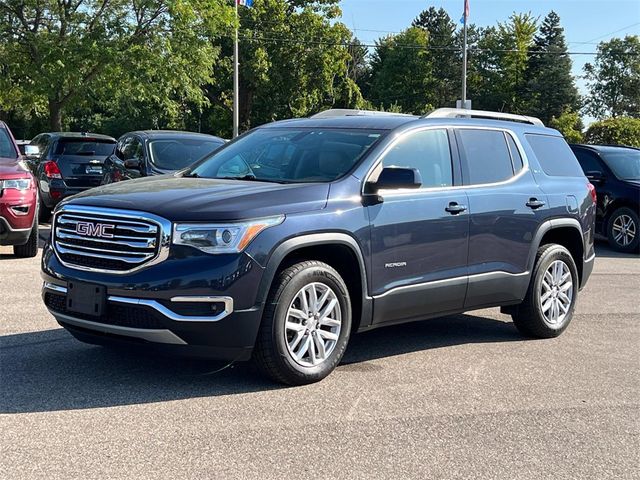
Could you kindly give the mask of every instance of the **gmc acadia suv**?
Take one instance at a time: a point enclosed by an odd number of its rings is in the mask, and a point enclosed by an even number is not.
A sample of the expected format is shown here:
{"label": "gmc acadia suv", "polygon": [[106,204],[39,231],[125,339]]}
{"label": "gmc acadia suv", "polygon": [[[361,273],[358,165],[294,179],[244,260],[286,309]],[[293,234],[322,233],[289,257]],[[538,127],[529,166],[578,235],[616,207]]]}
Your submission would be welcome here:
{"label": "gmc acadia suv", "polygon": [[564,138],[534,118],[488,112],[442,109],[424,117],[349,111],[327,111],[310,118],[278,122],[255,128],[179,173],[117,183],[87,191],[63,202],[55,211],[51,238],[42,257],[43,301],[59,323],[78,339],[90,343],[139,345],[231,360],[251,359],[276,381],[303,385],[324,378],[339,364],[353,332],[499,305],[525,336],[545,338],[558,336],[571,322],[579,289],[586,283],[594,264],[595,194]]}

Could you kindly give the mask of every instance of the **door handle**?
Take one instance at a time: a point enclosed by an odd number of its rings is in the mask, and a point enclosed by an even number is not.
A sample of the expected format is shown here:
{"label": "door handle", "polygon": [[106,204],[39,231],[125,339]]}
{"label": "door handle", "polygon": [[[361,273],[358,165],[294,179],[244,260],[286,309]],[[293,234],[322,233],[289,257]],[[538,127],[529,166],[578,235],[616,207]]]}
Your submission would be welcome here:
{"label": "door handle", "polygon": [[528,202],[527,201],[526,206],[534,210],[544,206],[545,204],[546,203],[535,198],[530,198]]}
{"label": "door handle", "polygon": [[467,210],[467,206],[459,204],[456,202],[450,202],[446,208],[445,207],[445,211],[446,211],[453,215],[456,215],[463,212]]}

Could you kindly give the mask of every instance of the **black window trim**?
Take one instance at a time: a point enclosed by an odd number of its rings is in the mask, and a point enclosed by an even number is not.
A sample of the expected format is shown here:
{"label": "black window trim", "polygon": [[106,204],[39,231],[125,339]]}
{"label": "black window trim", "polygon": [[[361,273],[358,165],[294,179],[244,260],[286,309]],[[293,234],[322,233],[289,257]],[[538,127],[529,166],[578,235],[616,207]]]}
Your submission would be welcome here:
{"label": "black window trim", "polygon": [[452,189],[463,188],[462,179],[461,163],[457,144],[455,140],[452,126],[443,124],[444,125],[424,125],[404,131],[394,137],[377,156],[364,177],[361,187],[361,195],[365,195],[365,185],[375,175],[382,164],[387,153],[398,143],[409,135],[428,130],[444,130],[448,137],[452,168],[453,185],[441,187],[422,187],[415,189],[387,189],[381,190],[386,196],[401,195],[413,195],[437,191],[443,191]]}
{"label": "black window trim", "polygon": [[[523,163],[523,167],[517,174],[513,174],[510,178],[496,182],[485,183],[481,184],[466,184],[467,179],[464,176],[464,168],[463,171],[463,183],[462,188],[473,188],[492,187],[512,183],[518,180],[529,171],[529,163],[528,158],[524,153],[524,149],[517,135],[509,129],[496,127],[472,126],[468,126],[454,126],[454,130],[456,133],[456,140],[458,143],[458,149],[460,149],[460,139],[458,133],[461,130],[485,130],[498,131],[511,136],[522,159]],[[511,159],[512,171],[513,173],[513,160],[506,137],[505,138],[505,143]],[[460,159],[461,164],[467,161],[461,154]]]}

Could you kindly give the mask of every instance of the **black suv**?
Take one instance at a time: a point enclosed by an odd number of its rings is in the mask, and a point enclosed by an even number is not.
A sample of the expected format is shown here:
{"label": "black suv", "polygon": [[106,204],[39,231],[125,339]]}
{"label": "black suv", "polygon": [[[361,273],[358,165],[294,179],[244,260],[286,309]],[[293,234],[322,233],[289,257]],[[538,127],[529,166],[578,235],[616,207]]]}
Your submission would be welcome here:
{"label": "black suv", "polygon": [[91,188],[100,185],[103,174],[103,164],[106,158],[113,152],[116,140],[110,136],[81,132],[56,132],[40,134],[33,138],[30,144],[38,148],[38,154],[27,156],[27,160],[36,180],[38,188],[39,204],[39,222],[45,222],[49,220],[52,210],[62,199]]}
{"label": "black suv", "polygon": [[132,131],[123,135],[118,139],[115,151],[104,163],[102,185],[145,176],[161,175],[174,172],[185,168],[206,155],[211,153],[225,143],[224,139],[211,135],[189,132],[165,130]]}
{"label": "black suv", "polygon": [[293,385],[321,380],[339,364],[352,332],[499,305],[523,334],[533,337],[555,337],[566,329],[572,317],[579,289],[585,284],[593,268],[594,193],[564,138],[535,118],[441,108],[425,118],[330,110],[311,118],[277,122],[253,129],[180,173],[111,184],[78,195],[60,205],[54,215],[53,233],[42,257],[43,301],[59,323],[80,340],[100,344],[116,342],[234,360],[253,359],[273,379]]}
{"label": "black suv", "polygon": [[570,145],[587,177],[596,188],[597,198],[596,233],[606,236],[611,246],[618,251],[627,252],[638,251],[640,244],[640,149],[631,147],[600,145]]}

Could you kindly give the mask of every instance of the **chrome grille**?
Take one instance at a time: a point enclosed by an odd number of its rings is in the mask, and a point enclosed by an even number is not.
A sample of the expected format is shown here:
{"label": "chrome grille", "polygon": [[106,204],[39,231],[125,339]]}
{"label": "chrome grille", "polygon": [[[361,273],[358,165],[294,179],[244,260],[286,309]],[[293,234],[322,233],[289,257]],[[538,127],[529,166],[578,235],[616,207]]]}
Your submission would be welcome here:
{"label": "chrome grille", "polygon": [[164,219],[147,213],[92,207],[70,206],[61,208],[55,215],[52,241],[55,252],[60,261],[67,266],[80,269],[116,273],[128,273],[144,266],[164,260],[168,254],[169,238],[172,224]]}

